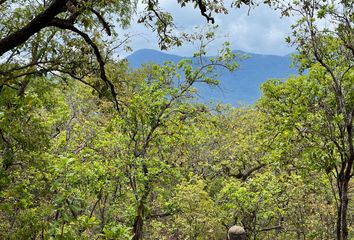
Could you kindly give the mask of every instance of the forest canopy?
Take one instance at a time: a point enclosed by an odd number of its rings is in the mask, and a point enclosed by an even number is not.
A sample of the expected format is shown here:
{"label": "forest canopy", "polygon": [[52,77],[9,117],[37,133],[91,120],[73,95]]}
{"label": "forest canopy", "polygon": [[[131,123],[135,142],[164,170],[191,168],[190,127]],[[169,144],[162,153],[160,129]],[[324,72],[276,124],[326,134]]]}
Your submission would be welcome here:
{"label": "forest canopy", "polygon": [[[0,152],[0,239],[227,239],[230,226],[237,225],[245,229],[247,239],[330,239],[345,240],[354,238],[353,180],[354,166],[353,120],[354,116],[354,2],[350,0],[333,1],[321,0],[279,1],[271,0],[258,2],[250,0],[225,1],[219,0],[177,0],[175,4],[182,8],[188,4],[193,6],[198,16],[210,24],[208,31],[185,34],[175,31],[175,23],[171,14],[163,10],[158,0],[101,0],[97,1],[79,0],[23,1],[0,0]],[[253,8],[263,4],[282,13],[283,17],[293,17],[298,20],[291,28],[292,33],[286,40],[298,49],[293,62],[299,69],[299,74],[286,80],[272,79],[262,84],[262,96],[255,105],[235,107],[219,104],[206,104],[199,102],[195,83],[218,87],[220,69],[236,72],[244,56],[233,53],[230,43],[223,43],[215,56],[207,58],[209,45],[215,38],[215,16],[237,10],[243,6]],[[148,64],[138,69],[131,69],[127,61],[116,58],[116,49],[124,49],[129,40],[114,27],[129,28],[133,16],[136,16],[138,3],[146,9],[137,21],[157,33],[160,49],[182,46],[187,41],[199,42],[199,47],[194,55],[177,63]]]}

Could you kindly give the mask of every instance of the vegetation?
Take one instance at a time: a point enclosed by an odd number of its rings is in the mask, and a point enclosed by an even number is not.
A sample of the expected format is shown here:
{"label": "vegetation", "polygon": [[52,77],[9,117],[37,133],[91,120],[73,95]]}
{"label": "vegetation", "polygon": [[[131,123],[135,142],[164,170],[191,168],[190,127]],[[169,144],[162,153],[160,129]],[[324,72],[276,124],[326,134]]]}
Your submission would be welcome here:
{"label": "vegetation", "polygon": [[[262,85],[263,97],[253,106],[234,107],[198,103],[194,83],[218,85],[217,67],[236,72],[241,56],[236,56],[226,42],[215,57],[206,60],[207,44],[215,38],[213,27],[202,33],[176,35],[171,14],[161,11],[158,0],[143,1],[147,11],[139,20],[157,32],[161,49],[183,44],[183,40],[200,42],[200,48],[192,59],[183,60],[176,64],[168,62],[161,66],[152,64],[134,70],[129,68],[127,62],[116,60],[117,48],[122,49],[129,38],[117,34],[106,19],[113,16],[122,27],[128,27],[131,16],[135,13],[136,1],[86,1],[82,0],[22,1],[0,0],[0,93],[0,239],[226,239],[228,227],[236,224],[245,227],[248,239],[330,239],[345,240],[354,238],[353,178],[354,166],[353,120],[354,116],[354,2],[350,0],[332,1],[264,1],[268,5],[281,10],[284,16],[294,16],[299,18],[288,41],[296,45],[298,53],[294,60],[303,74],[284,81],[270,80]],[[178,5],[193,4],[207,21],[214,22],[213,14],[225,13],[229,10],[222,1],[177,0]],[[236,8],[244,4],[251,6],[258,3],[252,1],[233,1],[232,7]],[[330,23],[328,28],[323,27],[322,22]]]}

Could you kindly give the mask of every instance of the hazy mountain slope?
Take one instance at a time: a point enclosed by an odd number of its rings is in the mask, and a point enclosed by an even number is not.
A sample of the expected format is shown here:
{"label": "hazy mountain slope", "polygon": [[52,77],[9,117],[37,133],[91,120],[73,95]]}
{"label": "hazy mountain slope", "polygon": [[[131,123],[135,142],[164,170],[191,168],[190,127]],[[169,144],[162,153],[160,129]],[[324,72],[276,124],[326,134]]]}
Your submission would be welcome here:
{"label": "hazy mountain slope", "polygon": [[[261,54],[246,53],[250,58],[240,62],[240,68],[233,73],[221,71],[220,79],[221,83],[219,88],[212,88],[208,86],[199,84],[197,86],[201,100],[207,102],[211,100],[216,101],[220,101],[224,103],[229,103],[233,105],[242,104],[253,104],[260,96],[259,86],[265,81],[270,78],[285,78],[296,73],[296,69],[290,67],[291,61],[289,56],[261,55]],[[168,54],[163,52],[147,49],[141,49],[128,56],[127,58],[131,67],[136,68],[145,63],[152,62],[162,64],[166,61],[170,61],[177,62],[185,57]]]}

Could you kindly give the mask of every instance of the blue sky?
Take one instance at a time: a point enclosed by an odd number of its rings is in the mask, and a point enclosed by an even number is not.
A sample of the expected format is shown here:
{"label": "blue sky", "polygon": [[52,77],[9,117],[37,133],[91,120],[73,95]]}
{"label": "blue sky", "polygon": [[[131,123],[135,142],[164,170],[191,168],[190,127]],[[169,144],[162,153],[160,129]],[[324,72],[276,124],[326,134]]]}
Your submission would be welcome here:
{"label": "blue sky", "polygon": [[[284,55],[294,51],[284,40],[286,36],[290,35],[291,31],[290,26],[294,23],[294,19],[290,18],[281,18],[280,13],[273,10],[266,6],[259,6],[250,10],[246,7],[239,9],[231,9],[227,15],[215,15],[216,22],[219,26],[219,36],[223,36],[227,35],[229,37],[219,37],[210,47],[210,55],[225,41],[229,41],[232,45],[232,49],[242,50],[248,52],[265,54]],[[181,8],[176,4],[176,0],[160,0],[161,7],[171,13],[174,19],[175,23],[179,30],[184,31],[191,31],[197,26],[202,26],[206,24],[206,20],[200,15],[199,11],[190,6]],[[136,23],[136,19],[134,19],[131,28],[127,31],[132,34],[140,34],[133,38],[131,44],[134,50],[145,48],[158,49],[156,38],[154,34],[142,25]],[[169,49],[169,53],[185,56],[191,55],[197,48],[190,43],[179,48]],[[144,10],[140,5],[138,11]]]}

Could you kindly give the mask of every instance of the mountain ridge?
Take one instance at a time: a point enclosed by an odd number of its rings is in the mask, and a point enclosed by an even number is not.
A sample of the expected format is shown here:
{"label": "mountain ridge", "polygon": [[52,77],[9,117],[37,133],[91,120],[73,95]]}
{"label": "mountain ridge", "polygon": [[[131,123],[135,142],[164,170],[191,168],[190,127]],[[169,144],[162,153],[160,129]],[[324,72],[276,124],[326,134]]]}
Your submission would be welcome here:
{"label": "mountain ridge", "polygon": [[[220,102],[230,104],[234,106],[254,104],[260,96],[260,85],[268,79],[277,78],[284,79],[297,74],[297,69],[289,67],[292,62],[289,54],[283,56],[268,54],[249,53],[235,49],[233,52],[249,56],[250,57],[239,62],[239,68],[232,72],[221,71],[220,79],[220,86],[216,87],[211,87],[204,84],[197,84],[198,93],[202,102]],[[137,68],[144,64],[149,63],[163,64],[166,61],[171,61],[175,63],[183,59],[190,58],[193,58],[189,56],[181,56],[150,49],[140,49],[127,56],[128,63],[130,67]]]}

